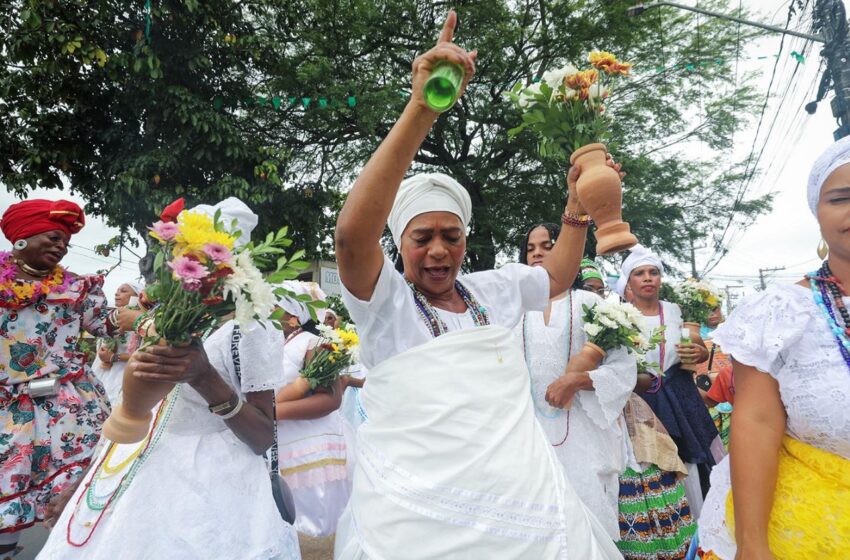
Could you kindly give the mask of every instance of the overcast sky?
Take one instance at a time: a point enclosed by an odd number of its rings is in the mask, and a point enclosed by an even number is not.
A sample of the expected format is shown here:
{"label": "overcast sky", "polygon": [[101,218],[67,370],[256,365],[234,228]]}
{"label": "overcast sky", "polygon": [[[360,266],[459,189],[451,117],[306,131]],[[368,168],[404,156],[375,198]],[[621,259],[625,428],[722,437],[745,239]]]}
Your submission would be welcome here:
{"label": "overcast sky", "polygon": [[[808,173],[813,161],[832,141],[832,133],[836,126],[827,100],[821,103],[815,115],[800,114],[801,106],[814,98],[808,92],[817,86],[820,46],[815,44],[790,85],[789,78],[794,66],[791,51],[801,52],[805,42],[801,39],[786,40],[772,90],[772,95],[756,146],[760,151],[765,135],[779,108],[779,117],[765,148],[760,167],[761,177],[753,182],[748,192],[754,195],[777,192],[772,212],[758,220],[756,224],[735,236],[731,250],[708,278],[721,287],[742,285],[743,289],[731,289],[739,293],[750,293],[758,282],[759,268],[786,267],[783,271],[769,275],[769,282],[792,282],[817,266],[816,247],[820,239],[817,225],[807,206],[805,192]],[[89,217],[87,227],[72,240],[73,246],[63,263],[75,272],[88,273],[114,265],[118,260],[99,256],[92,250],[95,245],[104,242],[117,233],[97,218]],[[741,71],[758,70],[763,74],[758,83],[762,94],[766,92],[775,54],[780,52],[780,35],[771,35],[750,44],[741,53]],[[743,5],[756,12],[752,18],[784,26],[788,0],[743,0]],[[126,253],[124,262],[109,274],[106,281],[106,291],[110,298],[118,286],[125,281],[138,277],[137,257]],[[736,157],[745,158],[754,144],[755,127],[755,122],[735,138]],[[692,145],[687,148],[695,157],[716,158],[708,149]],[[697,264],[700,269],[712,255],[709,249],[697,251]],[[0,208],[4,208],[16,199],[5,191],[0,193]],[[58,198],[58,191],[35,191],[31,197]],[[4,238],[0,240],[0,249],[9,250],[9,244]],[[779,103],[787,89],[791,90],[780,108]],[[66,197],[82,203],[80,199],[66,193]],[[682,262],[683,271],[690,268]]]}

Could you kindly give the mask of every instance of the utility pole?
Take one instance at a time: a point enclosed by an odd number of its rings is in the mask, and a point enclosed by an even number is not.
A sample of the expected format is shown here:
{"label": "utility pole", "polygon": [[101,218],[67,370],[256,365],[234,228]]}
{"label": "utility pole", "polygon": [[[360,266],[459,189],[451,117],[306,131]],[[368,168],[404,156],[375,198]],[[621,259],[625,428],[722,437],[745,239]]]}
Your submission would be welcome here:
{"label": "utility pole", "polygon": [[727,308],[727,315],[732,312],[735,306],[734,303],[738,298],[738,294],[732,291],[738,289],[743,289],[743,285],[727,285],[723,288],[726,294]]}
{"label": "utility pole", "polygon": [[811,115],[815,112],[817,103],[825,97],[832,84],[835,95],[831,102],[832,112],[838,123],[838,128],[834,132],[834,140],[850,135],[850,40],[846,10],[842,0],[817,0],[814,9],[814,27],[826,41],[820,55],[826,60],[826,68],[819,87],[816,100],[806,105],[806,109]]}
{"label": "utility pole", "polygon": [[759,273],[760,285],[762,291],[766,289],[765,273],[769,273],[774,272],[785,270],[785,267],[775,267],[773,268],[759,269]]}

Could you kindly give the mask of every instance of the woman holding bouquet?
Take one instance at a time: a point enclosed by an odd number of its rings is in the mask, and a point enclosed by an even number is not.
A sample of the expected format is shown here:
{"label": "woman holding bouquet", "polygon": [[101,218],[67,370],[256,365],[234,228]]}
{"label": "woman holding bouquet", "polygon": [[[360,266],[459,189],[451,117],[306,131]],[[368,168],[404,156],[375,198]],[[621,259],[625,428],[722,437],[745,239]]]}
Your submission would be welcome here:
{"label": "woman holding bouquet", "polygon": [[709,558],[757,560],[801,560],[850,557],[850,352],[848,298],[844,287],[850,285],[850,241],[847,228],[850,212],[850,138],[845,138],[830,147],[816,160],[809,178],[807,198],[830,254],[821,267],[796,284],[774,286],[740,303],[725,323],[714,332],[714,339],[732,356],[735,382],[734,426],[729,456],[712,472],[712,485],[700,522],[700,543]]}
{"label": "woman holding bouquet", "polygon": [[119,331],[119,315],[107,307],[100,276],[77,276],[59,265],[68,250],[70,238],[85,225],[83,210],[74,202],[33,199],[11,205],[4,212],[0,226],[4,235],[12,244],[12,251],[0,253],[0,335],[3,347],[0,369],[0,425],[4,426],[0,440],[0,559],[14,555],[20,531],[43,519],[48,500],[79,478],[89,462],[108,411],[104,390],[92,373],[77,345],[81,332],[85,331],[97,336],[111,336]]}
{"label": "woman holding bouquet", "polygon": [[[131,332],[122,332],[111,338],[99,338],[97,344],[97,355],[93,363],[93,372],[103,384],[110,403],[113,407],[119,402],[124,370],[129,357],[129,347],[131,337],[138,336]],[[134,298],[137,299],[141,295],[142,287],[141,283],[135,282],[121,284],[116,291],[114,299],[115,308],[128,307]]]}
{"label": "woman holding bouquet", "polygon": [[[361,358],[370,375],[361,395],[369,419],[360,427],[352,497],[338,527],[335,554],[337,560],[459,558],[620,558],[615,545],[593,515],[583,505],[565,477],[552,448],[535,421],[525,364],[511,331],[527,311],[544,311],[549,300],[571,287],[583,250],[587,218],[576,196],[571,193],[566,210],[567,231],[539,268],[512,263],[498,270],[459,275],[466,248],[466,231],[472,215],[469,193],[455,179],[441,173],[421,174],[403,180],[418,150],[438,116],[424,101],[423,85],[439,61],[455,63],[464,70],[464,87],[474,73],[476,56],[451,42],[457,15],[451,11],[436,46],[413,61],[412,96],[400,118],[365,167],[348,196],[337,222],[336,249],[344,301],[361,336]],[[400,276],[379,245],[386,222],[400,252],[404,273]]]}
{"label": "woman holding bouquet", "polygon": [[644,315],[647,332],[663,327],[662,340],[658,347],[647,354],[647,362],[660,365],[650,373],[642,374],[639,379],[640,394],[659,418],[677,446],[680,458],[687,464],[689,474],[685,483],[692,516],[698,518],[703,498],[708,488],[708,475],[715,462],[713,450],[718,433],[690,373],[679,366],[683,359],[693,362],[703,362],[709,355],[704,345],[693,343],[681,343],[682,315],[677,304],[658,300],[663,270],[662,261],[651,251],[638,244],[622,264],[621,278],[625,278],[634,298],[633,303]]}
{"label": "woman holding bouquet", "polygon": [[[133,353],[126,368],[137,378],[151,382],[177,384],[155,410],[148,435],[140,443],[124,444],[108,443],[62,511],[63,503],[54,504],[59,515],[39,560],[140,560],[150,558],[236,558],[248,560],[300,560],[300,553],[294,528],[282,520],[274,501],[267,463],[263,456],[274,440],[273,390],[283,382],[280,330],[251,321],[239,324],[228,320],[204,340],[179,347],[154,345]],[[221,210],[221,223],[231,224],[235,219],[242,234],[235,244],[247,242],[258,218],[243,202],[231,197],[215,206],[196,207],[193,212],[213,216]],[[151,327],[141,320],[140,335],[152,336]]]}
{"label": "woman holding bouquet", "polygon": [[[581,351],[587,340],[584,309],[593,307],[603,301],[597,294],[583,289],[573,289],[551,300],[545,312],[527,312],[517,329],[522,345],[530,376],[531,393],[536,416],[577,494],[605,528],[612,540],[620,540],[618,513],[619,475],[627,468],[624,441],[627,436],[622,421],[622,411],[636,384],[636,355],[623,346],[610,350],[598,366],[588,372],[569,368],[570,359]],[[560,229],[552,223],[533,227],[526,236],[526,242],[520,249],[520,263],[540,267],[555,245]],[[579,174],[573,169],[568,176],[568,181],[574,182]],[[587,275],[602,278],[594,266]],[[583,262],[583,269],[592,267],[592,262]]]}
{"label": "woman holding bouquet", "polygon": [[[321,341],[320,337],[302,328],[312,320],[309,311],[301,302],[285,297],[279,304],[286,312],[283,320],[285,341],[283,352],[284,381],[287,385],[277,393],[276,409],[278,436],[280,444],[280,474],[285,478],[292,492],[296,508],[296,531],[314,537],[324,537],[335,533],[338,520],[349,498],[350,484],[346,462],[347,453],[342,420],[339,412],[344,388],[338,379],[330,386],[312,392],[308,383],[301,373],[314,354],[314,350]],[[326,296],[317,285],[291,281],[283,285],[296,294],[309,294],[314,300],[325,300]]]}

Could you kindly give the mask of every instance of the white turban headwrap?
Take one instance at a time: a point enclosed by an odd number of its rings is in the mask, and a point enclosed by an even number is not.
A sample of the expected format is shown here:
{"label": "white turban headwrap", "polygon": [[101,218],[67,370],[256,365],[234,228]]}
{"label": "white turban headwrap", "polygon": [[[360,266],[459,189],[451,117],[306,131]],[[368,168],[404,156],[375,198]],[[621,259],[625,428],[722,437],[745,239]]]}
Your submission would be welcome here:
{"label": "white turban headwrap", "polygon": [[[314,301],[319,300],[324,301],[327,297],[321,288],[314,282],[305,282],[290,280],[282,283],[281,286],[297,295],[310,295]],[[278,305],[288,313],[293,316],[297,317],[299,321],[302,325],[308,322],[311,318],[310,313],[307,307],[304,303],[288,297],[283,297],[278,301]],[[324,319],[324,310],[319,310],[318,317],[320,324]]]}
{"label": "white turban headwrap", "polygon": [[127,281],[122,284],[124,284],[134,291],[136,296],[140,296],[143,289],[145,285],[143,280],[134,280],[130,281]]}
{"label": "white turban headwrap", "polygon": [[625,291],[627,284],[628,278],[622,274],[618,278],[615,284],[614,290],[621,298],[625,298]]}
{"label": "white turban headwrap", "polygon": [[229,197],[213,206],[207,205],[198,205],[191,209],[194,212],[199,212],[214,218],[217,211],[221,210],[220,222],[230,231],[232,221],[236,220],[237,224],[237,229],[241,232],[241,236],[235,241],[235,247],[240,247],[246,244],[250,241],[252,232],[258,224],[258,216],[243,202],[237,198],[233,197]]}
{"label": "white turban headwrap", "polygon": [[427,173],[416,175],[404,180],[401,184],[388,219],[388,224],[396,247],[400,248],[402,234],[411,220],[422,213],[441,211],[450,212],[458,216],[461,220],[464,228],[468,227],[472,214],[471,202],[468,192],[456,181],[449,176],[441,173]]}
{"label": "white turban headwrap", "polygon": [[618,279],[616,288],[622,297],[624,295],[625,289],[631,274],[636,268],[647,265],[651,265],[655,267],[662,273],[664,272],[663,264],[659,257],[649,249],[639,244],[633,247],[629,255],[622,264],[620,279]]}
{"label": "white turban headwrap", "polygon": [[829,147],[814,163],[809,177],[808,184],[807,199],[812,212],[817,218],[817,206],[822,188],[830,174],[840,167],[846,164],[850,164],[850,137],[845,137],[840,140]]}

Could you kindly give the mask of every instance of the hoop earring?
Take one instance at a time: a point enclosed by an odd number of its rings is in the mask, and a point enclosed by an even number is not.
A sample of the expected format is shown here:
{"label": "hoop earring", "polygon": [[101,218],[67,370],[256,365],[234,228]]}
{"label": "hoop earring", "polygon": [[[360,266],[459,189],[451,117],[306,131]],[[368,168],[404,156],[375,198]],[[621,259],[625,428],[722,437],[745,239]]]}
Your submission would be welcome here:
{"label": "hoop earring", "polygon": [[15,241],[13,245],[14,249],[21,251],[27,248],[28,244],[27,240],[25,239],[20,239],[16,241]]}
{"label": "hoop earring", "polygon": [[822,260],[826,259],[829,253],[829,249],[828,244],[822,238],[817,247],[817,253],[818,257]]}

